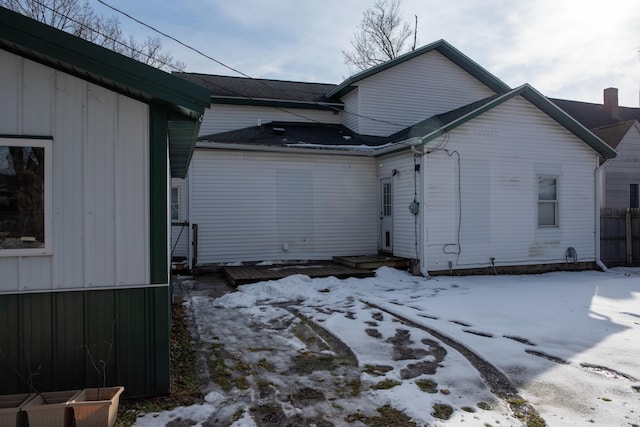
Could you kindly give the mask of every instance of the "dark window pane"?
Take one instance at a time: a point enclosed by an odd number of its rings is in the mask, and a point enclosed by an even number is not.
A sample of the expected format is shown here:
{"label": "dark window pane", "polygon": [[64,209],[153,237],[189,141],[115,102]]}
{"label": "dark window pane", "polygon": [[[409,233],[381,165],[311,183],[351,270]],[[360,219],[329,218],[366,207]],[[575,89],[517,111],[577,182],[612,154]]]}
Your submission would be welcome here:
{"label": "dark window pane", "polygon": [[40,248],[44,247],[44,223],[45,219],[44,204],[44,181],[45,149],[40,147],[0,146],[0,249],[13,249]]}

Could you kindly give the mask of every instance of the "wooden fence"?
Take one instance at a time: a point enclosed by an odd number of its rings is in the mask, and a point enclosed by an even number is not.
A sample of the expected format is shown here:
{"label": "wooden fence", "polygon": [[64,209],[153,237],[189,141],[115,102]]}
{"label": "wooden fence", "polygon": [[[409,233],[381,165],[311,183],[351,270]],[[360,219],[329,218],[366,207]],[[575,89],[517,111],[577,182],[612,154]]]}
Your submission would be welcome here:
{"label": "wooden fence", "polygon": [[601,260],[608,266],[640,266],[640,209],[625,209],[603,208],[601,211],[600,219],[601,240],[600,238],[601,252]]}

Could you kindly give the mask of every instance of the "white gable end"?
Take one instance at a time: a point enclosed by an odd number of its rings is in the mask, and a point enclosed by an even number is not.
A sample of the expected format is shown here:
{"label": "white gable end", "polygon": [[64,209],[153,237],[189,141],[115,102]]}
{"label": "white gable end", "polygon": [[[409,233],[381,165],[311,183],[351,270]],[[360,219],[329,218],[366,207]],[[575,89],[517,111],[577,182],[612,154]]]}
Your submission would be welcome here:
{"label": "white gable end", "polygon": [[[495,94],[492,90],[441,54],[436,51],[431,51],[378,73],[358,82],[358,101],[345,102],[345,116],[354,113],[358,114],[358,125],[354,126],[352,119],[343,123],[353,130],[366,135],[387,136],[434,115],[443,113]],[[356,107],[358,111],[350,111]]]}

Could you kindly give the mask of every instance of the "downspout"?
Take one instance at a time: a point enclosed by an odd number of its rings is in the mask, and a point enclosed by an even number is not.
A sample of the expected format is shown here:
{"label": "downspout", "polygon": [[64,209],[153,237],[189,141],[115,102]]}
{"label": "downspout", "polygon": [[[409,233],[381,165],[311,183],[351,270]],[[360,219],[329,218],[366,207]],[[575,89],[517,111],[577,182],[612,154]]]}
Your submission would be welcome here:
{"label": "downspout", "polygon": [[420,215],[419,220],[419,228],[420,226],[419,239],[420,272],[426,279],[430,277],[427,269],[426,250],[426,174],[427,154],[423,145],[419,150],[415,145],[411,145],[411,151],[415,154],[420,155],[420,174],[421,178],[420,187],[420,207],[418,215]]}
{"label": "downspout", "polygon": [[[601,226],[600,221],[600,213],[601,187],[601,179],[602,171],[609,161],[607,158],[603,163],[596,167],[594,174],[595,176],[595,264],[603,271],[607,273],[608,269],[601,259],[601,255],[600,242],[601,234],[600,230]],[[596,162],[599,162],[599,159],[596,155]]]}

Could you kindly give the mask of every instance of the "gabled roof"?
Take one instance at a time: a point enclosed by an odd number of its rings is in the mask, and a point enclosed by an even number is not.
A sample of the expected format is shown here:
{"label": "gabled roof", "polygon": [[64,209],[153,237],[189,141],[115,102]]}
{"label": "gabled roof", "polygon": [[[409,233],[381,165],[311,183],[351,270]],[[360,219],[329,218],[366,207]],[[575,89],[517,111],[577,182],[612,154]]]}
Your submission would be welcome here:
{"label": "gabled roof", "polygon": [[635,120],[631,120],[609,126],[605,126],[593,129],[591,131],[610,146],[616,149],[624,137],[625,137],[629,130],[634,124],[639,123]]}
{"label": "gabled roof", "polygon": [[613,116],[611,112],[606,110],[605,106],[601,104],[590,103],[578,101],[550,98],[551,101],[589,129],[615,124],[626,121],[632,120],[636,120],[640,121],[640,108],[628,107],[618,107],[617,116]]}
{"label": "gabled roof", "polygon": [[340,98],[355,88],[354,84],[369,77],[421,55],[433,51],[437,51],[444,56],[487,86],[496,92],[503,92],[509,90],[509,86],[475,62],[444,40],[439,40],[386,62],[356,74],[350,77],[325,95],[329,98]]}
{"label": "gabled roof", "polygon": [[325,97],[326,93],[335,88],[334,84],[313,83],[237,77],[194,73],[174,72],[175,75],[205,87],[209,89],[212,103],[227,104],[272,106],[302,108],[327,109],[331,107],[343,109],[342,103]]}
{"label": "gabled roof", "polygon": [[173,176],[185,176],[195,140],[191,137],[196,134],[199,127],[199,121],[209,103],[209,92],[204,88],[87,41],[4,8],[0,7],[0,48],[144,102],[165,107],[172,113],[169,122],[171,171]]}
{"label": "gabled roof", "polygon": [[360,145],[377,146],[385,143],[387,138],[358,135],[343,125],[333,124],[290,122],[275,121],[258,126],[254,126],[211,135],[200,136],[197,141],[208,141],[218,143],[243,144],[261,146],[289,146],[293,144],[303,144],[323,146],[356,146]]}
{"label": "gabled roof", "polygon": [[488,111],[517,96],[522,96],[531,103],[583,141],[602,156],[606,158],[612,158],[617,155],[616,151],[570,116],[529,85],[526,84],[507,92],[489,97],[452,111],[429,118],[389,137],[394,142],[399,142],[416,137],[421,139],[421,144],[425,144]]}

